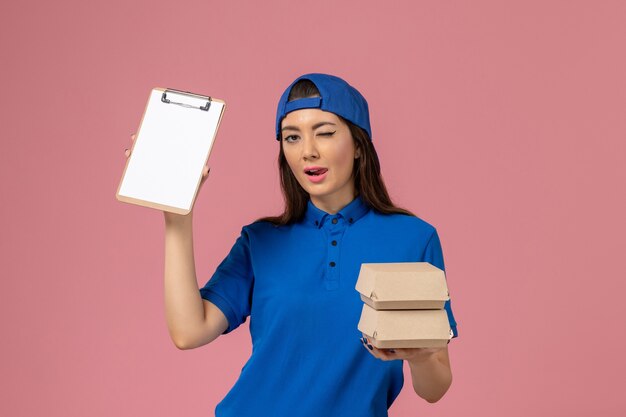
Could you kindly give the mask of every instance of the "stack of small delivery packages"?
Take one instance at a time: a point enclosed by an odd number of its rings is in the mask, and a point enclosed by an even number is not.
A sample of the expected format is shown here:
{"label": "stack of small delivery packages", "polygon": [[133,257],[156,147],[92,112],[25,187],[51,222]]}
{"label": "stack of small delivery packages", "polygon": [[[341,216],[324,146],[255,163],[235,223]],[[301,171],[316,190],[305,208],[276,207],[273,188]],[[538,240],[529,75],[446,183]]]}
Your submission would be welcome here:
{"label": "stack of small delivery packages", "polygon": [[370,339],[371,344],[380,349],[395,348],[425,348],[444,347],[453,336],[444,305],[449,298],[448,290],[444,271],[427,262],[410,262],[406,263],[362,263],[356,287],[364,304],[357,328]]}

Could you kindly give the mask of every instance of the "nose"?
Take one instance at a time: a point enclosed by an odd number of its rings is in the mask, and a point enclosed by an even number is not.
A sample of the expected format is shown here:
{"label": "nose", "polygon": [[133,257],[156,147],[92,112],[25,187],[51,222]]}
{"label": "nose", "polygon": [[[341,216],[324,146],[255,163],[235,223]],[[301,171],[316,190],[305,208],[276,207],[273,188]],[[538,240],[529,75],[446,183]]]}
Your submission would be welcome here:
{"label": "nose", "polygon": [[319,155],[316,145],[315,140],[311,135],[306,135],[303,138],[303,157],[305,160],[318,159]]}

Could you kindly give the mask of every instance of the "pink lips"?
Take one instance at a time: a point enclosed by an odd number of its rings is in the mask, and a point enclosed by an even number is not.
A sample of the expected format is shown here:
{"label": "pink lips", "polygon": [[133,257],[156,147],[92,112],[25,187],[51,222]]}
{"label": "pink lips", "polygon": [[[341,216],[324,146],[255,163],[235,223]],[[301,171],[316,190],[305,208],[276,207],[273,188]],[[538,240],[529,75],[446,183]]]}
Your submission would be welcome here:
{"label": "pink lips", "polygon": [[304,171],[310,181],[314,183],[318,183],[324,180],[327,174],[328,169],[322,167],[312,166],[310,167],[306,167],[305,166]]}

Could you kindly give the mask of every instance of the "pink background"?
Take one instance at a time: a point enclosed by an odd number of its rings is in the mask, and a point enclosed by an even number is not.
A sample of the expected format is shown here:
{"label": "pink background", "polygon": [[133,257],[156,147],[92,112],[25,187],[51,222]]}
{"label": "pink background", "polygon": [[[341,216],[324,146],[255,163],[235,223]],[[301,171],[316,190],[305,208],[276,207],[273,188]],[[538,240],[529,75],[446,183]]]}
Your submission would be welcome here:
{"label": "pink background", "polygon": [[160,86],[195,91],[227,100],[228,105],[213,154],[212,173],[195,206],[195,246],[199,286],[204,284],[233,243],[242,225],[281,209],[275,162],[278,144],[273,137],[275,106],[282,91],[298,74],[315,71],[330,72],[350,80],[370,101],[374,139],[392,198],[438,228],[443,246],[451,295],[460,335],[450,346],[454,383],[444,398],[434,405],[423,401],[412,392],[409,378],[390,416],[616,416],[625,413],[624,272],[626,121],[626,4],[621,1],[401,1],[388,3],[355,1],[285,1],[93,2],[63,1],[5,2],[0,8],[2,149],[0,156],[2,303],[0,416],[208,416],[235,381],[251,349],[247,325],[207,346],[191,351],[178,351],[168,337],[163,308],[163,213],[118,202],[114,197],[125,163],[124,151],[138,125],[150,88]]}

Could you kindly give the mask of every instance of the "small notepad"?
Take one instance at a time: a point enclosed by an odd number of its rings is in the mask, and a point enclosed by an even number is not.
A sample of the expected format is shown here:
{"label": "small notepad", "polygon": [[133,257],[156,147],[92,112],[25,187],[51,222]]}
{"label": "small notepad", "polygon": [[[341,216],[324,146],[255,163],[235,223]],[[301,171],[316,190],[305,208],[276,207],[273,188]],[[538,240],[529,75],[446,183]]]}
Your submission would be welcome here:
{"label": "small notepad", "polygon": [[216,135],[225,107],[224,101],[206,96],[178,90],[159,88],[154,88],[151,92],[129,157],[115,197],[120,201],[179,214],[188,214],[192,209],[202,177],[203,168],[207,164]]}

